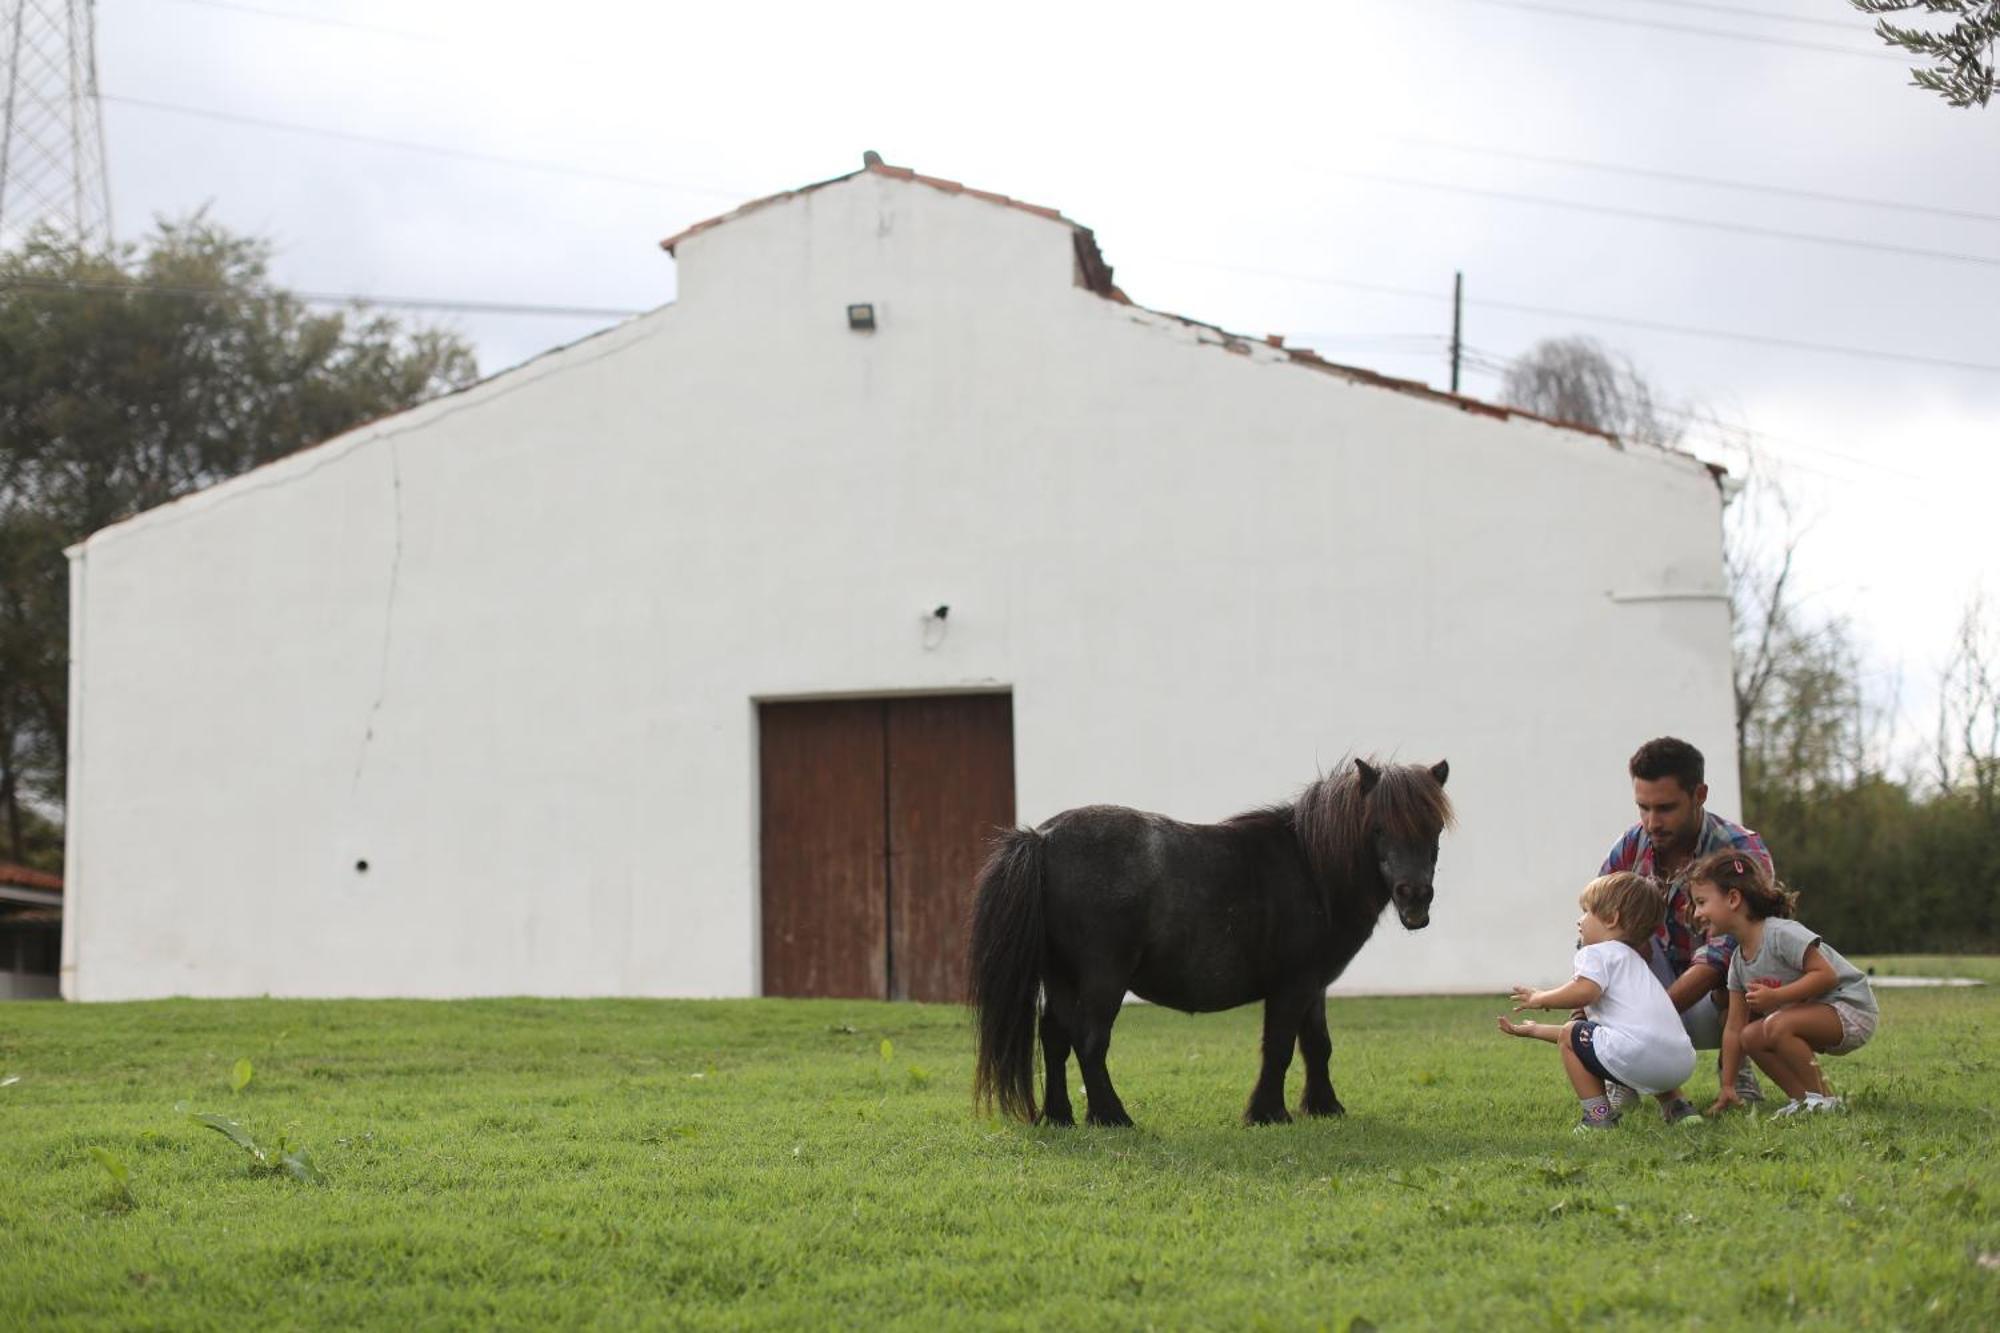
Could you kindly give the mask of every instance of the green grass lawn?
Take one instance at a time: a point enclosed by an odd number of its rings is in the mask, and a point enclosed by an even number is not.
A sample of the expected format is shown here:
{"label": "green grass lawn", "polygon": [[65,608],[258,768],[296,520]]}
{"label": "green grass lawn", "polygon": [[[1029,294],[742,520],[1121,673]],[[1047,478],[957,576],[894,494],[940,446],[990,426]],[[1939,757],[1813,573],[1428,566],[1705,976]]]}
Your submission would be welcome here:
{"label": "green grass lawn", "polygon": [[[1346,999],[1330,1005],[1343,1119],[1250,1130],[1236,1122],[1254,1073],[1256,1011],[1195,1018],[1138,1006],[1119,1022],[1111,1062],[1137,1131],[1032,1129],[971,1114],[967,1017],[954,1008],[850,1002],[205,1002],[1,1006],[0,1102],[0,1328],[107,1325],[160,1328],[570,1326],[1243,1327],[1673,1327],[2000,1327],[1999,988],[1883,991],[1884,1028],[1869,1048],[1830,1067],[1853,1112],[1792,1122],[1749,1117],[1670,1131],[1649,1106],[1611,1134],[1572,1138],[1575,1108],[1550,1047],[1494,1033],[1500,999]],[[256,1167],[247,1152],[174,1107],[233,1115],[261,1141],[307,1145],[326,1178],[319,1186]],[[1691,1089],[1704,1104],[1715,1088],[1707,1056]],[[254,1077],[232,1093],[231,1067],[246,1057]],[[128,1197],[93,1149],[127,1170]]]}

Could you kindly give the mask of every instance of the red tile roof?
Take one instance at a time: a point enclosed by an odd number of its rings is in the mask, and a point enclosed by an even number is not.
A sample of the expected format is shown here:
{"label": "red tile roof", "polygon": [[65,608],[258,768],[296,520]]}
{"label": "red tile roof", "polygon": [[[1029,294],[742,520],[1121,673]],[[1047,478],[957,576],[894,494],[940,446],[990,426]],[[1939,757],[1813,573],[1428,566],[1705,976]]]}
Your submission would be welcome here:
{"label": "red tile roof", "polygon": [[[862,170],[750,201],[730,211],[694,224],[659,243],[671,254],[687,238],[767,206],[869,173],[920,184],[948,193],[963,194],[1067,224],[1075,233],[1078,264],[1086,286],[1101,296],[1127,305],[1134,304],[1112,281],[1112,267],[1105,263],[1090,229],[1045,206],[1030,204],[996,193],[975,189],[956,181],[924,175],[909,168],[886,165],[874,152],[867,152]],[[1281,352],[1295,364],[1360,383],[1443,402],[1466,411],[1503,420],[1518,417],[1594,436],[1620,447],[1618,436],[1602,430],[1433,388],[1423,382],[1386,376],[1373,371],[1328,361],[1306,348],[1286,347],[1281,335],[1265,335],[1262,341]],[[1229,333],[1219,327],[1164,311],[1150,312],[1214,334],[1224,350],[1247,354],[1253,339]]]}
{"label": "red tile roof", "polygon": [[0,884],[10,884],[22,887],[49,890],[60,892],[63,888],[63,881],[60,876],[12,863],[0,863]]}

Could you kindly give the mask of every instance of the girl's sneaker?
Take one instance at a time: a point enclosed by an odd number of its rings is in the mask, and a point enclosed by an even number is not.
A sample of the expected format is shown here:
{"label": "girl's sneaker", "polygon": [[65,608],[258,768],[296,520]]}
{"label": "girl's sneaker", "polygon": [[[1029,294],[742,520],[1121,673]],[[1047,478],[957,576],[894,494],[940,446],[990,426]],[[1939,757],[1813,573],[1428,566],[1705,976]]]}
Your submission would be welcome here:
{"label": "girl's sneaker", "polygon": [[[1792,1099],[1772,1113],[1772,1119],[1790,1117],[1798,1115],[1812,1109],[1806,1100]],[[1818,1094],[1808,1094],[1809,1098]]]}
{"label": "girl's sneaker", "polygon": [[1690,1101],[1682,1100],[1664,1111],[1665,1123],[1669,1125],[1700,1125],[1705,1123],[1699,1110]]}
{"label": "girl's sneaker", "polygon": [[1582,1118],[1573,1126],[1572,1133],[1581,1136],[1614,1129],[1619,1122],[1619,1117],[1615,1116],[1600,1120],[1592,1120],[1586,1116]]}
{"label": "girl's sneaker", "polygon": [[1846,1108],[1842,1099],[1837,1096],[1825,1096],[1814,1093],[1808,1093],[1805,1099],[1805,1110],[1811,1112],[1828,1112],[1835,1113],[1844,1112]]}

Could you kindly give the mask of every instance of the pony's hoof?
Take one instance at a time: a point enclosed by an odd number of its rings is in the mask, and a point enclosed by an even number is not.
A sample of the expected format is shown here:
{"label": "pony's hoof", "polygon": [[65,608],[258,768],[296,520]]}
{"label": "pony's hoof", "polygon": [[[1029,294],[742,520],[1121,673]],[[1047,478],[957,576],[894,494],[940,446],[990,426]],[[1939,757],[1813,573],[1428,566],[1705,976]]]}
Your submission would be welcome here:
{"label": "pony's hoof", "polygon": [[1245,1124],[1252,1126],[1291,1123],[1292,1116],[1282,1107],[1271,1109],[1260,1109],[1254,1106],[1246,1109],[1243,1118]]}
{"label": "pony's hoof", "polygon": [[1331,1098],[1323,1103],[1307,1103],[1300,1106],[1300,1113],[1310,1117],[1340,1117],[1346,1115],[1346,1107],[1336,1098]]}
{"label": "pony's hoof", "polygon": [[1051,1110],[1045,1108],[1042,1114],[1037,1117],[1036,1123],[1062,1128],[1073,1128],[1075,1123],[1073,1112],[1065,1108],[1059,1112]]}
{"label": "pony's hoof", "polygon": [[1093,1111],[1087,1115],[1087,1122],[1094,1126],[1112,1128],[1133,1128],[1135,1122],[1121,1109],[1115,1112],[1101,1115]]}

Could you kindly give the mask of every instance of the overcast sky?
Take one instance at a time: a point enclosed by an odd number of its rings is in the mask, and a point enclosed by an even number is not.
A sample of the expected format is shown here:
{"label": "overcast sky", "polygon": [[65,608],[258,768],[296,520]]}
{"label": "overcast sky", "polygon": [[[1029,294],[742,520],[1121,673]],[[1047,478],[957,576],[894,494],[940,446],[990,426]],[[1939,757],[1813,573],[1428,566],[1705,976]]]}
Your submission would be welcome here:
{"label": "overcast sky", "polygon": [[[468,3],[461,0],[99,0],[97,34],[114,214],[122,238],[206,204],[218,220],[276,242],[278,280],[302,290],[614,310],[650,308],[673,299],[674,269],[657,240],[746,199],[855,170],[863,153],[1056,208],[1094,230],[1122,288],[1139,304],[1315,347],[1334,360],[1445,385],[1453,270],[1466,274],[1467,392],[1495,397],[1499,366],[1545,337],[1587,333],[1628,355],[1668,397],[1701,403],[1759,442],[1813,521],[1799,558],[1810,607],[1853,618],[1883,689],[1898,678],[1906,738],[1930,733],[1936,671],[1974,587],[2000,594],[1992,499],[2000,488],[2000,108],[1959,110],[1923,91],[1842,0],[1441,0],[1200,6],[1198,17],[1148,5]],[[613,321],[605,315],[433,314],[471,337],[489,374]],[[1741,464],[1727,438],[1690,441],[1703,455]],[[1644,540],[1646,496],[1633,496],[1634,534]]]}

